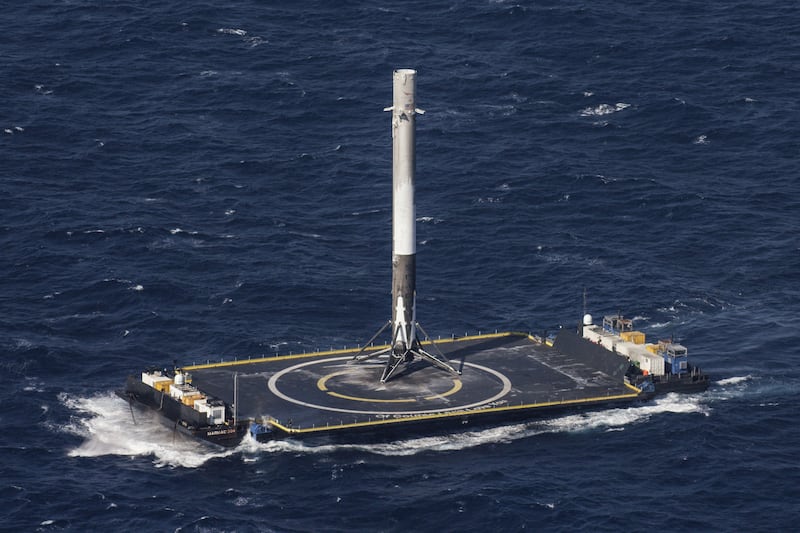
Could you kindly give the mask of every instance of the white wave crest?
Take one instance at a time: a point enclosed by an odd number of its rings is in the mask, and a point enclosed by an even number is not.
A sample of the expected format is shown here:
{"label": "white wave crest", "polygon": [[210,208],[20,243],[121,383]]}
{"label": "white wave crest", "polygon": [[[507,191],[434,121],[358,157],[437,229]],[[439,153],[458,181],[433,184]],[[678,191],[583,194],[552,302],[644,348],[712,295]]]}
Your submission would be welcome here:
{"label": "white wave crest", "polygon": [[737,385],[751,380],[753,376],[749,375],[744,376],[739,376],[722,379],[717,381],[716,384],[720,386],[724,386]]}
{"label": "white wave crest", "polygon": [[[250,439],[248,446],[250,452],[321,454],[328,454],[341,451],[358,451],[386,456],[410,456],[425,452],[436,451],[453,451],[492,443],[505,442],[532,435],[525,424],[495,427],[476,431],[406,439],[383,443],[361,444],[330,444],[316,445],[294,440],[279,440],[260,443]],[[534,433],[543,433],[540,429]]]}
{"label": "white wave crest", "polygon": [[219,28],[216,33],[226,34],[230,35],[243,36],[242,37],[247,35],[247,31],[242,29],[228,28]]}
{"label": "white wave crest", "polygon": [[196,235],[199,233],[196,231],[188,231],[184,230],[181,228],[174,228],[169,230],[169,231],[172,235],[183,234]]}
{"label": "white wave crest", "polygon": [[595,107],[588,107],[583,109],[580,113],[581,116],[602,116],[612,114],[630,107],[631,104],[625,103],[617,103],[613,105],[609,104],[601,104]]}
{"label": "white wave crest", "polygon": [[62,431],[83,437],[85,441],[68,453],[73,457],[95,457],[109,455],[134,456],[153,456],[155,466],[160,467],[168,466],[175,467],[197,468],[212,458],[224,457],[236,453],[236,449],[222,450],[187,437],[160,424],[155,413],[144,413],[138,410],[133,413],[125,401],[110,393],[106,393],[86,398],[62,395],[59,400],[75,413],[70,423],[60,428]]}

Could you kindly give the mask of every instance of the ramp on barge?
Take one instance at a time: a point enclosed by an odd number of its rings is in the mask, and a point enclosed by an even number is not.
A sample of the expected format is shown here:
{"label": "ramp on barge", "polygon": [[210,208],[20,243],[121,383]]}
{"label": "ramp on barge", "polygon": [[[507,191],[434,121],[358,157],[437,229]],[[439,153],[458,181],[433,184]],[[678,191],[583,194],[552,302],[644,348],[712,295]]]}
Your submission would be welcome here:
{"label": "ramp on barge", "polygon": [[[563,330],[552,347],[524,333],[503,333],[457,338],[431,342],[462,373],[458,377],[442,371],[421,360],[410,362],[403,372],[403,378],[380,384],[384,362],[349,364],[358,349],[334,351],[188,366],[183,370],[191,372],[193,385],[208,395],[214,396],[234,407],[237,419],[265,422],[285,436],[306,436],[363,433],[382,433],[386,430],[414,427],[451,426],[479,422],[529,418],[537,414],[578,407],[595,407],[635,401],[641,392],[625,383],[624,374],[627,365],[622,358],[608,352],[595,351],[574,333]],[[377,345],[366,352],[385,348]]]}

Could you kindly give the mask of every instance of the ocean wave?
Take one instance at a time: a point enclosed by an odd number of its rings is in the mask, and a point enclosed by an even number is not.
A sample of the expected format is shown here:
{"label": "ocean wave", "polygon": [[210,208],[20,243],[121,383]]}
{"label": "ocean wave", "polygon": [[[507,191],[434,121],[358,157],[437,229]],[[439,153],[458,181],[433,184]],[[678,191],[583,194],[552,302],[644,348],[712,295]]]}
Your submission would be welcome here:
{"label": "ocean wave", "polygon": [[745,376],[739,376],[721,379],[716,381],[716,385],[724,387],[732,385],[739,385],[747,382],[753,379],[751,375]]}
{"label": "ocean wave", "polygon": [[233,28],[217,28],[217,33],[229,35],[233,35],[242,37],[247,35],[248,33],[246,30]]}
{"label": "ocean wave", "polygon": [[89,397],[85,397],[62,394],[59,401],[74,413],[69,423],[60,426],[59,430],[84,438],[83,442],[67,453],[71,457],[98,457],[110,455],[138,457],[153,457],[153,464],[157,467],[173,467],[196,468],[215,458],[226,457],[236,453],[235,449],[219,449],[187,437],[161,424],[157,414],[144,411],[135,411],[124,401],[112,393],[102,393]]}
{"label": "ocean wave", "polygon": [[629,108],[632,104],[624,103],[617,103],[613,105],[609,104],[603,104],[593,107],[588,107],[581,110],[580,115],[585,117],[596,116],[606,116],[623,110]]}

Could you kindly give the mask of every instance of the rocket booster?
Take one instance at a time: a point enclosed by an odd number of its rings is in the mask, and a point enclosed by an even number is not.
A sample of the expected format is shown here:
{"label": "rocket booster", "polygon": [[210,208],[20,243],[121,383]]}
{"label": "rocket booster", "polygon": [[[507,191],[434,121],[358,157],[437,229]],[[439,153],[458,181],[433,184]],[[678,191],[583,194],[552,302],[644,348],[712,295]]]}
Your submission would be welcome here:
{"label": "rocket booster", "polygon": [[[393,192],[392,201],[393,218],[392,235],[392,318],[365,344],[363,349],[353,357],[352,362],[360,362],[380,356],[389,356],[380,380],[384,384],[406,363],[421,358],[457,377],[461,373],[451,366],[443,354],[433,355],[424,349],[417,335],[418,328],[427,336],[416,321],[416,219],[414,193],[415,169],[415,115],[425,113],[415,107],[416,71],[411,69],[398,69],[393,72],[393,105],[384,111],[392,111],[393,162],[392,169]],[[364,353],[366,349],[386,328],[391,326],[392,338],[389,346],[381,350]]]}
{"label": "rocket booster", "polygon": [[415,105],[416,79],[416,71],[411,69],[398,69],[393,72],[393,107],[386,109],[392,111],[393,163],[393,206],[392,289],[392,339],[393,352],[398,356],[403,355],[416,344],[416,318],[415,307],[416,285],[416,220],[414,195],[415,167],[415,116],[418,111]]}

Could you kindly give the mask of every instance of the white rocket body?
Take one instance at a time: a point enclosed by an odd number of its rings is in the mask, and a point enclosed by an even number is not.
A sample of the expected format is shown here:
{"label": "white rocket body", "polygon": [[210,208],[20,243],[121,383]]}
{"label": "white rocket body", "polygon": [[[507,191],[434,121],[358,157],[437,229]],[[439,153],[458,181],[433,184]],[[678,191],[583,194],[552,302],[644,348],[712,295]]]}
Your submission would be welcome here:
{"label": "white rocket body", "polygon": [[[385,109],[392,112],[393,161],[392,170],[393,180],[392,317],[366,344],[364,348],[352,358],[352,362],[360,362],[381,356],[388,356],[380,381],[384,384],[403,367],[416,358],[420,358],[456,376],[461,373],[451,366],[439,349],[439,356],[430,353],[424,349],[418,337],[417,330],[421,331],[427,340],[426,335],[416,321],[416,245],[415,178],[415,116],[424,112],[416,108],[415,96],[416,86],[416,71],[411,69],[398,69],[393,72],[393,106]],[[376,351],[365,353],[366,348],[391,325],[392,339],[389,347]]]}
{"label": "white rocket body", "polygon": [[417,112],[415,103],[416,81],[416,71],[409,69],[397,69],[393,75],[392,137],[393,141],[393,201],[392,298],[393,302],[392,317],[392,338],[393,352],[398,356],[405,353],[414,346],[416,339],[416,322],[415,307],[416,285],[416,218],[414,194],[415,184],[415,116]]}

